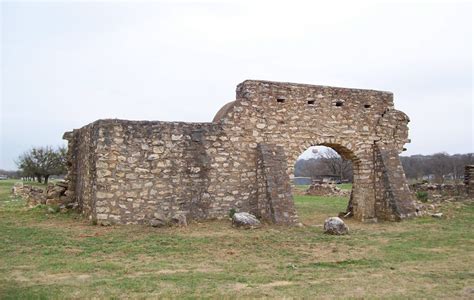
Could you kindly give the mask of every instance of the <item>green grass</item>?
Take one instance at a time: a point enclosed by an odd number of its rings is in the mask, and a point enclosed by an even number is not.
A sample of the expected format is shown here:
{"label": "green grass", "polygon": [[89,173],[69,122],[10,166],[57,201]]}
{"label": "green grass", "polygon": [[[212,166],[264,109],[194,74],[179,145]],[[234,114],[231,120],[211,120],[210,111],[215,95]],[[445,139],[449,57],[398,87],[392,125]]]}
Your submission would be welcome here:
{"label": "green grass", "polygon": [[101,298],[360,298],[473,298],[468,289],[474,288],[474,230],[474,205],[457,203],[445,205],[442,210],[446,217],[442,219],[425,217],[398,223],[365,224],[348,220],[351,234],[347,236],[330,236],[322,233],[322,223],[326,218],[346,209],[348,198],[328,197],[294,196],[300,219],[307,226],[292,228],[266,225],[258,230],[233,230],[228,220],[193,223],[188,227],[159,229],[135,225],[106,227],[94,226],[76,214],[48,214],[44,206],[28,210],[21,199],[12,198],[9,193],[13,181],[0,181],[0,299]]}

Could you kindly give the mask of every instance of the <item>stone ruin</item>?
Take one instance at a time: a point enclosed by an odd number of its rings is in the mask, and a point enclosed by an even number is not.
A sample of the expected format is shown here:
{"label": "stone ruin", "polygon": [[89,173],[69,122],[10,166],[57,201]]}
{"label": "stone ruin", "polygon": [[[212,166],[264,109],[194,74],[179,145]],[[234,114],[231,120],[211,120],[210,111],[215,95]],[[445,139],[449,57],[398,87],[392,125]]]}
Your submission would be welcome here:
{"label": "stone ruin", "polygon": [[354,173],[352,194],[349,209],[354,218],[362,221],[399,220],[415,215],[415,206],[399,158],[404,145],[408,141],[408,116],[394,108],[393,94],[389,92],[288,83],[248,80],[237,86],[236,99],[221,108],[210,123],[161,122],[155,121],[99,120],[63,135],[68,142],[68,192],[83,214],[98,224],[149,224],[157,218],[199,220],[227,218],[230,210],[251,213],[266,222],[289,225],[299,223],[292,196],[291,182],[297,157],[310,146],[321,145],[331,147],[343,157],[352,161]]}
{"label": "stone ruin", "polygon": [[59,209],[67,210],[77,208],[77,203],[67,189],[69,184],[63,181],[61,181],[54,183],[50,183],[44,188],[32,185],[25,184],[21,182],[15,183],[12,189],[13,195],[21,197],[26,200],[27,207],[34,207],[38,205],[46,205],[55,206]]}
{"label": "stone ruin", "polygon": [[342,197],[349,196],[351,192],[350,190],[343,190],[336,186],[336,183],[332,182],[313,182],[304,193],[305,195],[318,196],[337,196]]}

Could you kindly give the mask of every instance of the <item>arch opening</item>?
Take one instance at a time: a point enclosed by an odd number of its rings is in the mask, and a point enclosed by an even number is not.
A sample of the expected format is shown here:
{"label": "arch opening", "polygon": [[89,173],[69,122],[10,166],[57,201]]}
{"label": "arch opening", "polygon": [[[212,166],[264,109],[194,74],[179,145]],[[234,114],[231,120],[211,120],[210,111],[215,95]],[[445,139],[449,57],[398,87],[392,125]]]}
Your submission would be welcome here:
{"label": "arch opening", "polygon": [[348,148],[338,144],[323,143],[319,143],[303,148],[297,157],[294,161],[292,184],[293,197],[298,215],[301,221],[305,224],[321,224],[327,217],[334,216],[339,216],[345,218],[353,217],[354,204],[352,198],[354,190],[357,190],[357,179],[355,183],[353,174],[358,172],[359,161],[354,153]]}

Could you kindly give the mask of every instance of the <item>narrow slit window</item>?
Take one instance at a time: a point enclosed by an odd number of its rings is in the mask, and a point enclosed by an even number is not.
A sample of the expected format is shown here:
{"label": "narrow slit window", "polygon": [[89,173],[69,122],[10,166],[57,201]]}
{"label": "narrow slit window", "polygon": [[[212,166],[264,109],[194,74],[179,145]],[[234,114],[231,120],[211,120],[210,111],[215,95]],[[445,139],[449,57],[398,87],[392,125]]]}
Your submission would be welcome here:
{"label": "narrow slit window", "polygon": [[335,104],[336,107],[340,107],[343,106],[344,102],[342,101],[337,101]]}
{"label": "narrow slit window", "polygon": [[365,103],[364,108],[369,108],[372,106],[370,104],[366,104]]}
{"label": "narrow slit window", "polygon": [[284,103],[285,101],[285,99],[283,98],[277,98],[277,102],[280,103]]}
{"label": "narrow slit window", "polygon": [[314,105],[315,104],[315,100],[309,100],[306,102],[310,105]]}

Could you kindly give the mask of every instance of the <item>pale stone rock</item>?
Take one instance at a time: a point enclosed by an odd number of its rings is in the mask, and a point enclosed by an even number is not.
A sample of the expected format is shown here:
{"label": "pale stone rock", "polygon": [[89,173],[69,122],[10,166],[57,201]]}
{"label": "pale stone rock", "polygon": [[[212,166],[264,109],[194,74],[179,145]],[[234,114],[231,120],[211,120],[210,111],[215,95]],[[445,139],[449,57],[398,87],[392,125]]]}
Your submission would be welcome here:
{"label": "pale stone rock", "polygon": [[237,227],[252,228],[256,228],[261,226],[261,222],[253,215],[249,213],[245,212],[237,212],[239,213],[235,213],[232,217],[232,222],[233,226]]}
{"label": "pale stone rock", "polygon": [[325,220],[324,227],[324,232],[328,234],[337,235],[344,235],[349,233],[349,229],[342,219],[338,217],[330,217]]}

